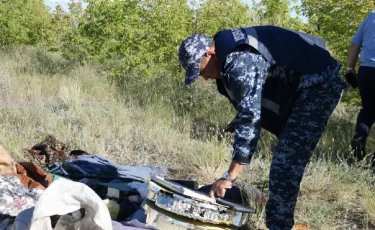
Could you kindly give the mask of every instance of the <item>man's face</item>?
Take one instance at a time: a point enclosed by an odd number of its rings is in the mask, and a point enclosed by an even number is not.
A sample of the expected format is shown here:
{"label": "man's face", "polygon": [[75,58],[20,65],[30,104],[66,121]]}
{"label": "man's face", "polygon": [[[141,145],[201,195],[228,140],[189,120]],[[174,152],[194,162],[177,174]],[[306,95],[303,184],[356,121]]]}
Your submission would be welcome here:
{"label": "man's face", "polygon": [[221,77],[218,61],[213,47],[210,47],[210,48],[205,54],[202,58],[200,64],[200,76],[202,76],[205,80],[212,79],[216,79]]}

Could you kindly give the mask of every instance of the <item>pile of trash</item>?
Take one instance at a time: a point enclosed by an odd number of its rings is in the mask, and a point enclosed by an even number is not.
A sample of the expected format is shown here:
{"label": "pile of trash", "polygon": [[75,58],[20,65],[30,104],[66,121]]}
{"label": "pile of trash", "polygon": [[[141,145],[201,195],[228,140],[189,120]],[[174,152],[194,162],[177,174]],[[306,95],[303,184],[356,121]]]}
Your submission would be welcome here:
{"label": "pile of trash", "polygon": [[[179,230],[194,229],[192,230],[239,229],[245,226],[249,216],[256,212],[252,208],[245,206],[244,192],[236,185],[227,190],[224,199],[212,199],[208,195],[212,185],[208,185],[199,187],[197,181],[185,180],[175,180],[162,178],[168,173],[166,169],[156,166],[132,166],[116,165],[101,156],[92,155],[82,150],[70,150],[69,146],[59,141],[53,136],[49,136],[39,143],[24,151],[31,162],[23,162],[15,163],[5,149],[0,144],[0,230],[98,230],[139,230],[144,229]],[[264,197],[256,192],[250,196],[256,200],[264,202]],[[299,229],[312,230],[308,225],[302,224],[293,229]]]}
{"label": "pile of trash", "polygon": [[35,229],[39,230],[56,229],[102,229],[106,230],[113,229],[117,230],[128,229],[157,229],[146,224],[146,215],[141,205],[147,196],[148,188],[147,182],[155,175],[164,176],[167,171],[163,168],[151,166],[127,166],[115,165],[105,158],[94,155],[90,155],[86,152],[81,150],[70,151],[68,146],[58,141],[52,136],[48,136],[45,140],[29,149],[25,149],[25,153],[30,157],[30,162],[15,163],[5,149],[0,145],[0,230],[18,230]]}
{"label": "pile of trash", "polygon": [[127,166],[114,164],[105,158],[100,156],[90,154],[82,150],[70,150],[68,145],[58,141],[52,136],[48,136],[45,140],[29,149],[24,149],[31,162],[15,163],[5,149],[0,145],[0,230],[74,230],[78,229],[103,230],[174,229],[237,229],[247,222],[248,215],[256,211],[243,205],[238,205],[234,201],[242,196],[240,190],[234,186],[227,194],[228,197],[232,196],[233,200],[213,200],[207,194],[210,189],[209,185],[199,188],[196,181],[180,180],[170,180],[162,178],[168,173],[166,169],[156,166]]}

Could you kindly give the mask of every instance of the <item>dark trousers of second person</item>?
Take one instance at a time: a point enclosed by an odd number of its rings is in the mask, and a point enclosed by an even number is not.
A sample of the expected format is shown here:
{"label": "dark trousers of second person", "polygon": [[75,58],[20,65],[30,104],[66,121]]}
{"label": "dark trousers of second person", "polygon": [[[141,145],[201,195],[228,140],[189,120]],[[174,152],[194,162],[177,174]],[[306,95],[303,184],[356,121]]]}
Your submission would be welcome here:
{"label": "dark trousers of second person", "polygon": [[371,128],[375,120],[375,68],[371,67],[361,66],[358,72],[357,80],[362,103],[362,107],[358,115],[354,137],[351,144],[354,151],[354,155],[359,161],[363,159],[366,155],[365,148],[367,139]]}

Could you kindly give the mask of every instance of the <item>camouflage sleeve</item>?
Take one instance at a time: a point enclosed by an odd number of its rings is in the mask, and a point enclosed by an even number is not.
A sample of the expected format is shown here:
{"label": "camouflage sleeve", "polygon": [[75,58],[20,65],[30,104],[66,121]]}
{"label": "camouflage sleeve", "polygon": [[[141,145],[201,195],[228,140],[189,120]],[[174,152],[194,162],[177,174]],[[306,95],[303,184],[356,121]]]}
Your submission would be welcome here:
{"label": "camouflage sleeve", "polygon": [[223,73],[233,100],[237,103],[237,118],[235,135],[233,149],[233,160],[234,160],[242,164],[249,164],[256,147],[259,138],[261,126],[261,100],[262,86],[267,75],[265,67],[267,66],[263,57],[257,54],[246,51],[241,51],[229,54],[224,65]]}
{"label": "camouflage sleeve", "polygon": [[236,110],[237,103],[233,100],[232,100],[228,94],[222,81],[222,79],[218,78],[220,79],[216,79],[216,83],[218,92],[222,95],[226,97]]}

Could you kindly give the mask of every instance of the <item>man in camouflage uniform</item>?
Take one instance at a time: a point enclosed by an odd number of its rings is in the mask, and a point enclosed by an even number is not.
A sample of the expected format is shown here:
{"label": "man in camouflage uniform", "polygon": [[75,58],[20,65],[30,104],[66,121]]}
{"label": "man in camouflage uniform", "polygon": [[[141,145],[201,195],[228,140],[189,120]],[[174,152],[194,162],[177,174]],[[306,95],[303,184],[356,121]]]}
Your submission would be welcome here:
{"label": "man in camouflage uniform", "polygon": [[260,26],[220,31],[211,39],[205,35],[197,34],[188,37],[181,45],[178,53],[179,61],[186,71],[185,86],[193,83],[200,75],[205,79],[215,79],[220,93],[226,96],[236,109],[237,113],[235,120],[235,132],[232,163],[222,178],[214,183],[210,195],[223,197],[227,188],[231,187],[243,166],[249,164],[256,147],[261,127],[265,128],[273,133],[278,137],[279,141],[274,151],[269,178],[269,198],[266,208],[266,225],[271,230],[281,230],[292,229],[294,222],[294,212],[300,185],[305,168],[329,119],[341,96],[342,92],[346,87],[339,74],[340,65],[324,48],[320,39],[298,32],[272,26]]}

